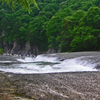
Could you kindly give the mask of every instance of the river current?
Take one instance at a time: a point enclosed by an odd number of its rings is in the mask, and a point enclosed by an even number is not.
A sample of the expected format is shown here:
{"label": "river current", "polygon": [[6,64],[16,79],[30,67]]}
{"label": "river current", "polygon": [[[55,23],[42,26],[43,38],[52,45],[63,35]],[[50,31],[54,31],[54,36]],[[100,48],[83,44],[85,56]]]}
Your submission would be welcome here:
{"label": "river current", "polygon": [[24,58],[26,59],[17,58],[17,61],[21,63],[16,63],[16,61],[0,61],[0,71],[15,73],[28,74],[32,74],[47,73],[51,73],[66,72],[75,72],[90,71],[97,71],[99,70],[95,68],[96,64],[97,63],[92,63],[86,60],[84,60],[85,57],[83,56],[70,59],[60,60],[56,57],[51,57],[40,55],[39,54],[36,58],[28,57]]}

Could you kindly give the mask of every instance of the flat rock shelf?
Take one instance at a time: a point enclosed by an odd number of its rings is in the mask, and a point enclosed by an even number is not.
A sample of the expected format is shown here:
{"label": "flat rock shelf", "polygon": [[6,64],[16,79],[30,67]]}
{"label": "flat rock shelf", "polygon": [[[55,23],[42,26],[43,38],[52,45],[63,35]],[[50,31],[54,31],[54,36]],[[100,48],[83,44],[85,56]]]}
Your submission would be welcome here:
{"label": "flat rock shelf", "polygon": [[81,72],[65,73],[47,74],[16,74],[0,72],[0,100],[16,100],[17,97],[17,100],[100,100],[100,72]]}

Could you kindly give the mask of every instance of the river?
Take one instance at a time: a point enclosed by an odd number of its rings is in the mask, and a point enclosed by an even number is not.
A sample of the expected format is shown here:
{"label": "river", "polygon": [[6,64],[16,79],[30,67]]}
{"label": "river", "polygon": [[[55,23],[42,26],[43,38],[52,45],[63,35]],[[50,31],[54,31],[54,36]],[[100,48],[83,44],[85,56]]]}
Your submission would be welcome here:
{"label": "river", "polygon": [[[16,58],[16,60],[12,60],[10,56],[10,60],[8,55],[6,58],[5,56],[6,60],[3,57],[3,60],[0,60],[0,71],[15,73],[28,74],[35,74],[46,73],[50,73],[67,72],[74,72],[91,71],[99,71],[100,57],[100,53],[98,52],[77,52],[73,53],[65,53],[49,54],[45,54],[39,55],[35,58],[29,57],[24,58],[26,59],[21,59],[20,57],[11,57],[15,59]],[[8,60],[7,58],[8,56]]]}

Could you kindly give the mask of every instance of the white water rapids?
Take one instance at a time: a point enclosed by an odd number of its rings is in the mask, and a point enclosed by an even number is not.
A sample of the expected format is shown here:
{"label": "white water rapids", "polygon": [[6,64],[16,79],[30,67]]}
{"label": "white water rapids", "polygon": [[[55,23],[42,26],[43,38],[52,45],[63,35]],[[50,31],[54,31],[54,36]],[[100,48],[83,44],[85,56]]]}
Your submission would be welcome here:
{"label": "white water rapids", "polygon": [[19,61],[24,63],[20,63],[14,64],[16,63],[9,63],[12,61],[0,61],[1,65],[0,66],[0,71],[10,72],[14,73],[29,74],[33,74],[46,73],[50,73],[65,72],[73,72],[88,71],[96,71],[98,70],[94,68],[95,64],[88,63],[87,61],[81,60],[82,57],[75,58],[71,59],[63,60],[65,61],[60,61],[55,57],[50,57],[39,55],[35,58],[27,57],[24,59],[20,59],[22,58],[16,59]]}

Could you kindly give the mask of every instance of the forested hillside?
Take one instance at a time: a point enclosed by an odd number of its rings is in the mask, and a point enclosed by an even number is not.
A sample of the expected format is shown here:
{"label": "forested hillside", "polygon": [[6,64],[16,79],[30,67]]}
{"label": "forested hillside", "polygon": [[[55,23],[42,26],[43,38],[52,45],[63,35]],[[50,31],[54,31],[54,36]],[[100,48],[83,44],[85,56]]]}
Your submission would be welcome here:
{"label": "forested hillside", "polygon": [[62,52],[71,51],[83,51],[96,50],[100,50],[100,6],[100,0],[36,0],[36,1],[38,5],[39,9],[38,9],[32,5],[31,6],[31,10],[30,14],[23,8],[19,6],[13,11],[8,7],[6,3],[2,5],[2,3],[0,3],[0,48],[1,52],[4,48],[4,52],[11,52],[15,42],[20,47],[21,51],[25,46],[27,42],[30,44],[31,48],[31,53],[33,53],[32,49],[33,50],[37,50],[34,52],[41,52],[39,53],[45,52],[49,49],[52,48],[56,50],[56,51],[60,49]]}

